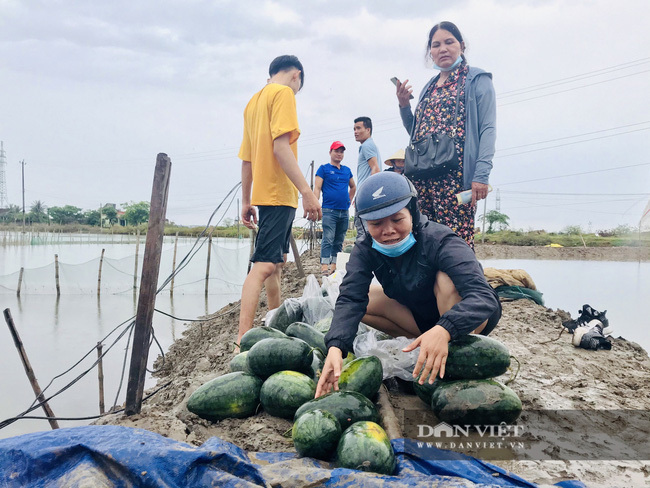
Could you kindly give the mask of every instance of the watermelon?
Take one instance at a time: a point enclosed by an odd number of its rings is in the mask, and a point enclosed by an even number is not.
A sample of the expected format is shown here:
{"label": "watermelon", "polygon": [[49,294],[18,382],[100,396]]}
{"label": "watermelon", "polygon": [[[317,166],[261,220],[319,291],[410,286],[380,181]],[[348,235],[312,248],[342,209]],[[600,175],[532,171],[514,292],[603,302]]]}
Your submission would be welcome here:
{"label": "watermelon", "polygon": [[365,420],[369,420],[374,422],[378,421],[378,413],[373,403],[368,399],[362,395],[356,392],[346,391],[336,391],[321,396],[310,401],[302,405],[296,412],[294,419],[295,421],[303,414],[318,409],[328,411],[336,417],[340,424],[342,429],[345,429],[355,422]]}
{"label": "watermelon", "polygon": [[340,467],[357,470],[374,472],[387,475],[392,475],[396,467],[396,458],[388,436],[381,426],[374,422],[368,421],[361,421],[355,423],[344,431],[340,438],[336,453],[336,464]]}
{"label": "watermelon", "polygon": [[292,419],[297,409],[306,402],[314,398],[316,390],[316,384],[313,379],[304,374],[293,371],[280,371],[272,375],[263,383],[260,393],[260,400],[265,411],[274,416],[283,418]]}
{"label": "watermelon", "polygon": [[246,351],[238,354],[233,357],[229,364],[231,372],[242,371],[250,373],[250,369],[249,369],[247,361],[247,357],[248,351]]}
{"label": "watermelon", "polygon": [[451,380],[460,379],[482,379],[496,377],[506,372],[510,364],[510,355],[508,349],[500,342],[495,339],[480,335],[470,334],[451,341],[448,346],[448,355],[445,367],[445,379]]}
{"label": "watermelon", "polygon": [[277,337],[286,337],[286,334],[274,328],[266,326],[252,328],[242,336],[240,343],[240,351],[243,352],[250,350],[252,346],[261,340],[266,338]]}
{"label": "watermelon", "polygon": [[313,359],[311,367],[311,372],[310,376],[316,381],[318,381],[324,365],[325,360],[325,356],[317,349],[313,351]]}
{"label": "watermelon", "polygon": [[351,352],[349,352],[345,358],[343,360],[343,366],[347,365],[350,362],[356,359],[356,356]]}
{"label": "watermelon", "polygon": [[289,337],[284,338],[270,338],[264,339],[254,345],[248,352],[247,358],[249,367],[252,372],[262,378],[266,378],[279,371],[290,370],[310,374],[313,355],[310,347],[307,343],[300,339]]}
{"label": "watermelon", "polygon": [[188,410],[202,418],[213,421],[229,418],[241,418],[250,416],[255,413],[260,401],[260,392],[262,385],[262,380],[253,375],[239,371],[223,375],[212,380],[199,387],[190,397],[187,402]]}
{"label": "watermelon", "polygon": [[328,316],[316,322],[313,326],[315,329],[324,334],[325,334],[329,331],[331,324],[332,320],[332,316]]}
{"label": "watermelon", "polygon": [[355,391],[370,399],[376,395],[382,383],[383,375],[383,370],[380,360],[374,356],[368,356],[370,357],[358,358],[348,363],[342,370],[338,383],[340,390],[349,391]]}
{"label": "watermelon", "polygon": [[427,380],[421,386],[419,383],[420,375],[418,378],[412,382],[414,392],[427,406],[431,407],[431,398],[435,389],[439,386],[441,381],[444,381],[437,378],[432,385]]}
{"label": "watermelon", "polygon": [[301,339],[308,343],[311,347],[316,348],[326,355],[326,349],[324,339],[324,334],[308,324],[303,322],[295,322],[286,328],[286,335]]}
{"label": "watermelon", "polygon": [[300,416],[294,423],[292,430],[292,437],[294,444],[296,450],[300,456],[326,460],[330,459],[337,447],[341,434],[341,427],[335,416],[328,412],[320,409],[315,409]]}
{"label": "watermelon", "polygon": [[288,298],[278,307],[270,319],[268,325],[269,327],[285,332],[287,327],[294,322],[301,321],[303,316],[301,302],[295,298]]}
{"label": "watermelon", "polygon": [[475,425],[494,425],[504,422],[508,424],[514,422],[519,416],[522,410],[522,404],[516,393],[508,387],[492,379],[480,379],[478,380],[459,380],[451,381],[443,380],[434,391],[431,400],[431,407],[436,416],[442,421],[452,424]]}

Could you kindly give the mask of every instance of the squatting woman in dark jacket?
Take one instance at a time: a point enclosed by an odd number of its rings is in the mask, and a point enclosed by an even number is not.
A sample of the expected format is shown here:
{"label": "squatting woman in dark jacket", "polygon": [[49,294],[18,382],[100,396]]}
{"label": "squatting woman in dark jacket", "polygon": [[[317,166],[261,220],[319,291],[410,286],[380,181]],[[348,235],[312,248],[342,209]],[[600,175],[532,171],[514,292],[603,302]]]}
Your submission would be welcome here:
{"label": "squatting woman in dark jacket", "polygon": [[[325,338],[328,353],[315,396],[337,389],[343,357],[352,351],[352,344],[360,322],[394,336],[403,336],[415,339],[404,351],[410,351],[420,347],[420,352],[413,374],[416,378],[422,369],[420,384],[428,377],[431,384],[438,373],[443,377],[449,340],[471,333],[487,334],[493,330],[502,314],[497,295],[485,279],[482,269],[474,254],[464,241],[445,226],[430,221],[418,211],[417,195],[410,181],[403,176],[392,172],[383,172],[371,176],[361,187],[356,199],[356,211],[366,227],[366,237],[356,242],[349,259],[332,320],[332,325]],[[371,285],[374,275],[381,285]]]}

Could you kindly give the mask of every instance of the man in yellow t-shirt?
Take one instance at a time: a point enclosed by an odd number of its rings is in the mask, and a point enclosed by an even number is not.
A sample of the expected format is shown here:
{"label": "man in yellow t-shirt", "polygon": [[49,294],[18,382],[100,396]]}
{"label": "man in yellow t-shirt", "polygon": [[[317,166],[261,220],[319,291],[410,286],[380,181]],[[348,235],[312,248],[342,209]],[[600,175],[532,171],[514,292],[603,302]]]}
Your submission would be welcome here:
{"label": "man in yellow t-shirt", "polygon": [[269,310],[281,305],[281,271],[288,253],[292,224],[298,202],[298,193],[302,194],[304,217],[314,221],[321,220],[322,214],[320,205],[297,164],[297,140],[300,134],[297,118],[295,95],[302,87],[304,80],[304,69],[296,56],[284,55],[273,60],[269,68],[269,79],[266,86],[252,97],[244,112],[244,132],[239,157],[242,161],[242,222],[252,230],[258,222],[256,205],[259,211],[259,229],[251,261],[253,265],[243,285],[237,344],[243,334],[252,328],[262,286],[266,287]]}

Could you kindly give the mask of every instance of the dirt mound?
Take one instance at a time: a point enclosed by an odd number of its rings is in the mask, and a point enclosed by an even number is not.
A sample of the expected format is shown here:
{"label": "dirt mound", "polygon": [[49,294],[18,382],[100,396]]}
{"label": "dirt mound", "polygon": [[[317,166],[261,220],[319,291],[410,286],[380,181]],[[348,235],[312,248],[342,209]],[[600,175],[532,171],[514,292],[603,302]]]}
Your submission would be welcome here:
{"label": "dirt mound", "polygon": [[[650,377],[650,361],[647,354],[641,347],[622,338],[613,339],[612,351],[590,351],[572,347],[570,333],[560,334],[562,321],[570,317],[566,311],[548,309],[525,299],[504,304],[503,318],[492,335],[504,343],[521,364],[517,379],[509,385],[518,393],[526,410],[588,410],[592,409],[633,410],[648,410],[650,403],[647,388]],[[233,355],[233,343],[236,339],[239,303],[232,303],[210,317],[206,322],[192,324],[172,346],[163,361],[160,357],[155,364],[158,387],[168,385],[144,403],[141,414],[133,416],[108,415],[96,423],[116,424],[147,429],[177,440],[199,445],[212,436],[217,436],[250,451],[293,451],[290,435],[291,422],[270,416],[263,412],[248,419],[229,419],[218,422],[208,422],[188,412],[185,405],[190,394],[205,382],[229,371],[229,362]],[[594,486],[641,486],[650,476],[650,468],[642,461],[509,461],[495,463],[531,481],[546,484],[568,479],[577,479]],[[305,284],[305,278],[298,278],[295,264],[289,263],[283,276],[283,297],[300,296]],[[391,400],[400,419],[400,411],[422,402],[414,396],[407,398],[393,391]],[[302,263],[307,274],[317,274],[320,268],[316,249],[311,255],[304,255]],[[592,425],[585,419],[585,435],[596,430],[603,435],[617,431],[616,423]],[[256,321],[257,326],[266,310],[266,298],[263,293]],[[647,425],[638,427],[647,439],[650,429]]]}

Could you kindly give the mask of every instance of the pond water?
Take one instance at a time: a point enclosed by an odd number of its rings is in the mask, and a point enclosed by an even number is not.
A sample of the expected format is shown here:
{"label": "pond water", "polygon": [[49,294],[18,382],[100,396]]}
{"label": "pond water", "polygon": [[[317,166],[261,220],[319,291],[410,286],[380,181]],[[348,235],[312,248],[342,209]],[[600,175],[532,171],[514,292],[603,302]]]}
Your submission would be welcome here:
{"label": "pond water", "polygon": [[614,331],[614,337],[622,336],[643,346],[646,351],[650,351],[650,316],[645,308],[650,301],[650,263],[646,262],[571,261],[528,260],[482,260],[483,266],[505,269],[524,269],[531,275],[538,289],[542,292],[546,308],[561,309],[571,313],[572,318],[578,318],[578,312],[585,303],[600,311],[608,310],[606,315]]}
{"label": "pond water", "polygon": [[[90,367],[96,359],[95,345],[120,324],[129,322],[136,312],[137,296],[132,290],[135,271],[135,242],[94,242],[81,239],[73,244],[57,243],[23,246],[12,245],[0,246],[0,309],[10,309],[37,378],[42,389],[57,375],[71,367],[88,351],[88,357],[70,373],[56,380],[46,392],[46,396],[60,389]],[[509,269],[524,268],[533,278],[544,297],[547,307],[564,309],[574,315],[586,302],[599,310],[605,310],[615,333],[650,349],[650,319],[642,308],[650,294],[650,263],[635,263],[583,261],[485,260],[482,265]],[[244,239],[215,239],[211,244],[208,295],[204,293],[208,245],[192,250],[193,239],[178,239],[176,267],[187,254],[197,252],[175,279],[173,297],[169,292],[170,283],[157,296],[156,309],[182,319],[197,319],[239,299],[249,257],[249,242]],[[0,376],[0,421],[18,414],[30,406],[34,396],[6,325],[2,325],[0,335],[0,365],[4,374]],[[95,369],[50,402],[53,412],[61,418],[98,415],[98,381]],[[107,409],[124,401],[129,364],[127,356],[125,381],[119,391],[128,337],[128,332],[104,357],[105,404]],[[183,333],[187,320],[177,320],[156,312],[153,324],[156,337],[164,351]],[[0,438],[50,428],[45,420],[20,420],[0,430]],[[166,238],[161,259],[160,286],[172,270],[174,239]],[[59,255],[60,297],[56,297],[54,253]],[[105,249],[102,271],[101,295],[96,296],[101,249]],[[105,351],[117,336],[127,328],[123,326],[103,342]],[[15,295],[21,266],[25,268],[20,298]],[[159,352],[155,345],[149,353],[149,369]],[[138,282],[144,248],[143,238],[139,246]],[[82,425],[87,421],[62,421],[61,426]],[[148,376],[145,387],[153,386],[156,382]],[[43,416],[40,408],[30,415]],[[299,243],[299,249],[305,249],[305,243]]]}

